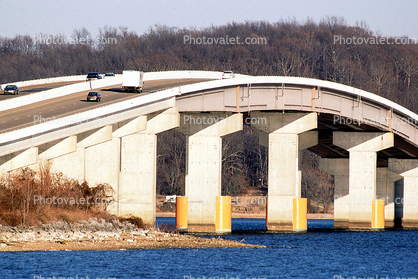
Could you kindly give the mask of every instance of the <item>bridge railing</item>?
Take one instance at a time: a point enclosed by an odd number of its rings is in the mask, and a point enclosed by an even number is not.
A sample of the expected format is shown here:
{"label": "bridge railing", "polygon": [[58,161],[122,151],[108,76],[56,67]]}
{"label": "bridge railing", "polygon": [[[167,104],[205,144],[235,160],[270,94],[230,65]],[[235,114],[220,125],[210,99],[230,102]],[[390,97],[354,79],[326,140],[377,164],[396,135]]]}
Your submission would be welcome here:
{"label": "bridge railing", "polygon": [[23,81],[13,82],[8,83],[0,84],[0,90],[4,89],[6,85],[11,84],[17,85],[19,87],[23,87],[39,85],[64,82],[81,81],[82,81],[86,79],[86,75],[76,75],[72,76],[56,77],[40,79]]}

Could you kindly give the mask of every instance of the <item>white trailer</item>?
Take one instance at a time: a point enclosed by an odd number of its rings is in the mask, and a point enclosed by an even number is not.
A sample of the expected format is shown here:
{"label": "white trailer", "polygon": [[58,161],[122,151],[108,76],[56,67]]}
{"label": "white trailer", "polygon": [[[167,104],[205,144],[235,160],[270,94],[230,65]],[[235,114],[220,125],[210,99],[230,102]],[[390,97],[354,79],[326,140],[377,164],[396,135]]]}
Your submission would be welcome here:
{"label": "white trailer", "polygon": [[123,82],[122,87],[124,91],[131,91],[142,92],[143,82],[143,72],[139,71],[130,70],[126,70],[124,71],[123,72]]}

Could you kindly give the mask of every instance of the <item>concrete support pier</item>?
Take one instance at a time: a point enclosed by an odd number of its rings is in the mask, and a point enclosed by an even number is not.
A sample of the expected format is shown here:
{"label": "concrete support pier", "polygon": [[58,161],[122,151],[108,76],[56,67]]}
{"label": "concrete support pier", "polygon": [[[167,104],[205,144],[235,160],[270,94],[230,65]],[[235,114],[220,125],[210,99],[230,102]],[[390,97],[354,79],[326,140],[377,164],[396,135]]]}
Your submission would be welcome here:
{"label": "concrete support pier", "polygon": [[[397,159],[389,158],[389,170],[398,174],[403,177],[403,191],[396,191],[399,193],[404,193],[395,197],[395,206],[397,210],[395,213],[399,218],[402,218],[402,227],[409,228],[418,229],[418,193],[417,189],[418,185],[418,160],[414,159]],[[402,183],[398,184],[402,187]]]}
{"label": "concrete support pier", "polygon": [[264,112],[252,112],[250,116],[259,119],[265,119],[266,121],[251,125],[261,131],[260,136],[260,144],[268,146],[268,154],[269,158],[268,169],[268,191],[267,226],[268,230],[285,231],[293,231],[293,198],[301,198],[301,166],[300,151],[315,145],[318,143],[318,139],[317,132],[311,130],[317,128],[317,113],[288,113],[284,114]]}
{"label": "concrete support pier", "polygon": [[179,131],[187,135],[186,164],[186,172],[185,191],[189,201],[188,212],[188,232],[215,232],[216,197],[221,195],[222,142],[222,136],[242,130],[243,126],[242,113],[231,114],[211,113],[188,113],[186,114],[181,114],[180,126]]}
{"label": "concrete support pier", "polygon": [[[349,159],[339,158],[320,158],[319,169],[334,176],[334,228],[343,229],[349,229],[350,204],[349,185]],[[376,173],[376,197],[385,200],[385,206],[384,210],[385,214],[385,227],[395,227],[395,194],[394,183],[397,175],[385,168],[377,168]]]}
{"label": "concrete support pier", "polygon": [[386,133],[372,132],[368,133],[352,132],[333,132],[333,144],[345,149],[349,151],[349,195],[350,199],[349,214],[349,229],[371,229],[372,207],[372,200],[376,199],[377,189],[376,183],[377,173],[377,152],[394,146],[394,137],[392,133]]}
{"label": "concrete support pier", "polygon": [[121,154],[119,194],[119,202],[118,213],[120,216],[133,215],[141,217],[145,223],[154,225],[156,218],[156,162],[157,134],[179,126],[179,114],[176,107],[160,113],[151,114],[147,116],[146,130],[127,136],[122,138],[121,150]]}

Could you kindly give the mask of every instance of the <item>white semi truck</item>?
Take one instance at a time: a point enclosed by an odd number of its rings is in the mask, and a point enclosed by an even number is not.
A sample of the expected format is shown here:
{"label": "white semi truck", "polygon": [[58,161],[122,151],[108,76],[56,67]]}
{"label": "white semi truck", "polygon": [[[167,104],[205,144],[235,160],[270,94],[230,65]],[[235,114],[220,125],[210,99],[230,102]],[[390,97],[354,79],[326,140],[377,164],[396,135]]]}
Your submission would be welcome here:
{"label": "white semi truck", "polygon": [[129,70],[124,70],[123,73],[123,80],[122,87],[123,91],[142,92],[143,82],[143,72],[139,71]]}

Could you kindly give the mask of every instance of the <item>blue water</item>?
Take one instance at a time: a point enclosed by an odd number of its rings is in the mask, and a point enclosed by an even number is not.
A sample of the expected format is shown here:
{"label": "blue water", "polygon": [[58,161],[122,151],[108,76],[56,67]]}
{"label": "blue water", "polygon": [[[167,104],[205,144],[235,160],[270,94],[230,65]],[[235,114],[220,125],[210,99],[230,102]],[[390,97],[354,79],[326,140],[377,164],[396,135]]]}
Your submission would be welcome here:
{"label": "blue water", "polygon": [[[233,233],[221,237],[249,243],[266,245],[270,248],[252,249],[233,248],[211,249],[167,249],[104,251],[58,251],[36,252],[16,252],[0,253],[0,278],[29,278],[33,279],[50,278],[72,278],[77,279],[86,278],[170,278],[195,279],[222,278],[226,279],[245,278],[331,278],[335,279],[382,278],[418,278],[418,231],[390,231],[362,232],[332,231],[333,224],[332,220],[308,220],[308,233],[265,233],[265,219],[233,219],[232,227]],[[175,218],[158,218],[157,223],[167,222],[173,223]]]}

